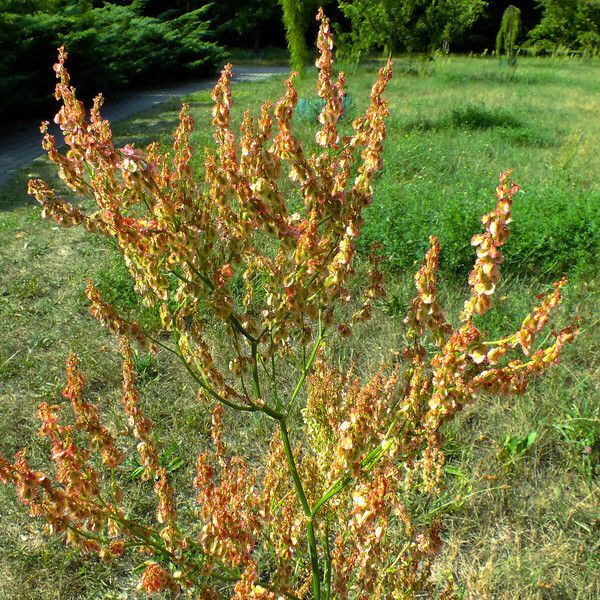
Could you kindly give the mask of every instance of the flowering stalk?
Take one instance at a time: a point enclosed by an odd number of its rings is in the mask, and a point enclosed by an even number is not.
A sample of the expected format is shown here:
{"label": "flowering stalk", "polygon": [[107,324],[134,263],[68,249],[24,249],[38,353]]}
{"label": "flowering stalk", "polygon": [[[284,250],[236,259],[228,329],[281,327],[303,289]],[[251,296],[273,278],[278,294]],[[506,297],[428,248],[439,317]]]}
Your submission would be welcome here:
{"label": "flowering stalk", "polygon": [[[33,516],[45,519],[48,530],[109,561],[134,547],[148,555],[139,588],[148,592],[192,588],[204,598],[324,599],[412,597],[436,592],[430,570],[440,547],[441,523],[419,511],[441,491],[444,457],[440,427],[483,390],[506,394],[523,392],[529,381],[558,361],[563,348],[577,333],[574,324],[553,335],[552,344],[534,349],[535,341],[561,299],[561,281],[513,334],[491,341],[477,327],[478,316],[488,311],[497,285],[516,186],[506,173],[501,176],[495,209],[483,218],[485,232],[472,238],[478,254],[469,281],[470,291],[458,328],[446,317],[437,293],[439,243],[435,237],[415,278],[416,294],[406,319],[406,348],[364,381],[350,369],[333,368],[329,338],[350,335],[355,325],[371,318],[375,301],[384,294],[381,258],[373,247],[367,287],[354,299],[355,242],[372,199],[372,184],[381,167],[388,104],[383,95],[392,71],[389,61],[379,72],[365,115],[352,122],[350,135],[340,134],[345,82],[343,73],[333,80],[333,45],[328,21],[320,10],[317,93],[324,102],[315,139],[318,150],[307,155],[291,124],[298,98],[292,73],[276,106],[264,103],[257,121],[245,113],[239,135],[232,130],[231,65],[226,65],[213,92],[214,150],[206,150],[204,182],[194,177],[190,136],[194,124],[184,104],[171,153],[161,153],[155,143],[144,149],[115,146],[109,124],[99,116],[103,98],[96,99],[89,120],[70,83],[63,49],[58,53],[56,98],[63,102],[57,118],[69,150],[62,156],[44,123],[44,147],[67,187],[93,198],[98,208],[89,214],[63,200],[41,180],[31,180],[29,190],[41,204],[44,217],[115,239],[144,304],[159,308],[162,330],[154,336],[110,307],[90,281],[87,288],[91,314],[119,338],[123,365],[123,406],[145,480],[152,482],[157,511],[145,522],[126,517],[121,490],[115,483],[126,451],[120,448],[94,405],[83,399],[83,380],[75,357],[69,358],[66,392],[75,416],[75,427],[61,423],[61,406],[40,405],[41,433],[51,441],[55,473],[32,470],[22,451],[13,463],[0,456],[0,481],[14,485]],[[212,446],[198,451],[194,483],[198,520],[184,525],[178,514],[190,503],[190,495],[174,488],[160,459],[159,445],[136,384],[131,341],[150,351],[164,350],[179,360],[198,386],[198,397],[212,406]],[[262,462],[234,455],[228,447],[224,418],[226,409],[269,417],[275,433]],[[214,356],[205,322],[211,317],[230,344],[227,356]],[[303,207],[292,214],[280,181],[285,173],[297,190]],[[295,367],[299,377],[289,391],[284,382]],[[92,461],[97,451],[102,466]]]}

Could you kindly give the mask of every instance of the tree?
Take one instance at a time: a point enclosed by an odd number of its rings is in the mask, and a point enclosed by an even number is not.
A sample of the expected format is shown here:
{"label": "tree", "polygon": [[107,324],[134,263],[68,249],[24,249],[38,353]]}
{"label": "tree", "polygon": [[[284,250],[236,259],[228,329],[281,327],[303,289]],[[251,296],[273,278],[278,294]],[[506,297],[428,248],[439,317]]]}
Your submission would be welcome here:
{"label": "tree", "polygon": [[506,9],[503,15],[500,28],[496,40],[496,52],[499,56],[503,50],[509,61],[513,58],[517,39],[521,28],[521,13],[520,9],[513,5],[509,5]]}
{"label": "tree", "polygon": [[521,38],[525,37],[524,33],[529,31],[541,21],[541,10],[538,4],[538,0],[506,0],[502,2],[488,2],[486,7],[468,31],[453,43],[453,49],[462,52],[481,52],[494,49],[499,28],[506,6],[512,2],[521,10]]}
{"label": "tree", "polygon": [[283,40],[282,12],[280,4],[271,0],[246,0],[242,3],[237,0],[221,1],[215,9],[217,13],[215,23],[218,39],[222,40],[223,44],[230,47],[234,45],[250,46],[257,50],[263,43],[274,44],[280,44]]}
{"label": "tree", "polygon": [[[206,6],[188,12],[172,13],[162,18],[142,14],[143,4],[138,2],[128,4],[104,3],[100,6],[90,0],[39,0],[29,3],[19,0],[0,0],[0,16],[3,26],[0,32],[0,112],[13,118],[37,116],[31,115],[50,103],[50,93],[52,78],[52,61],[48,59],[61,44],[67,47],[72,56],[71,65],[79,83],[79,91],[85,98],[101,90],[108,91],[134,83],[182,75],[201,75],[211,71],[220,59],[222,51],[209,39],[210,35]],[[98,55],[91,57],[88,52],[92,46]]]}
{"label": "tree", "polygon": [[543,9],[542,20],[529,34],[530,40],[529,45],[540,51],[551,52],[560,47],[570,48],[584,53],[597,51],[600,47],[600,0],[538,0],[538,5]]}
{"label": "tree", "polygon": [[351,31],[345,41],[350,44],[352,54],[357,58],[363,52],[367,52],[376,48],[382,48],[387,55],[397,50],[416,51],[428,51],[436,49],[448,50],[451,42],[459,37],[471,26],[488,3],[483,0],[346,0],[340,2],[340,9],[351,24]]}
{"label": "tree", "polygon": [[218,42],[228,47],[253,47],[257,49],[267,39],[269,44],[281,45],[284,40],[284,33],[281,14],[281,7],[279,2],[271,0],[220,0],[216,2],[209,0],[136,0],[140,9],[140,14],[165,19],[170,19],[206,6],[206,11]]}
{"label": "tree", "polygon": [[307,17],[306,10],[306,3],[301,0],[279,0],[283,10],[283,18],[286,34],[286,38],[290,54],[290,62],[293,69],[299,72],[303,72],[308,56],[308,51],[305,37]]}

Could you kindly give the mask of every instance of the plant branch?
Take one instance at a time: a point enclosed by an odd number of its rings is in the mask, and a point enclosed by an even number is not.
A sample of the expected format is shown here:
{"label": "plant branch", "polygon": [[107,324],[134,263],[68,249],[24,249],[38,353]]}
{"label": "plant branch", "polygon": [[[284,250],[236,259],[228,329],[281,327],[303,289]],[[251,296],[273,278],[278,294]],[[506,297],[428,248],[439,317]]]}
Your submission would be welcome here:
{"label": "plant branch", "polygon": [[[196,373],[182,353],[180,349],[177,353],[179,358],[183,363],[187,371],[193,378],[211,397],[232,409],[247,412],[256,412],[262,409],[259,407],[251,403],[247,405],[240,405],[232,402],[222,396],[212,388],[204,378]],[[177,346],[179,349],[179,337],[174,327],[173,334]]]}
{"label": "plant branch", "polygon": [[289,415],[292,407],[311,369],[324,338],[324,330],[322,326],[321,313],[319,310],[318,332],[318,336],[310,356],[308,360],[304,366],[300,377],[290,399],[287,412],[287,415]]}
{"label": "plant branch", "polygon": [[[252,335],[246,330],[234,314],[230,314],[227,318],[231,325],[252,343],[258,343],[259,338]],[[216,290],[213,282],[190,263],[186,261],[186,263],[192,272],[201,279],[204,284],[212,291]],[[183,278],[174,271],[170,271],[176,276],[183,281],[190,283],[187,279]]]}
{"label": "plant branch", "polygon": [[307,535],[312,574],[312,589],[315,600],[321,600],[321,592],[318,555],[317,551],[315,535],[313,515],[296,465],[290,442],[285,417],[279,420],[280,429],[286,457],[293,481],[295,490],[307,520]]}
{"label": "plant branch", "polygon": [[262,398],[258,368],[257,351],[257,343],[252,341],[251,346],[252,367],[253,381],[253,387],[256,401],[263,402]]}

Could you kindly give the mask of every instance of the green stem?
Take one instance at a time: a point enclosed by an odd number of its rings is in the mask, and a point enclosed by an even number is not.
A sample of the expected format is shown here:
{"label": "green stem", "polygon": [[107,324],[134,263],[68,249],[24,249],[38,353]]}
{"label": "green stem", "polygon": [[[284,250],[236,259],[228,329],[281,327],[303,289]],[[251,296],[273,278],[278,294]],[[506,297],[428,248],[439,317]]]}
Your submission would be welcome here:
{"label": "green stem", "polygon": [[[231,314],[227,319],[236,330],[237,330],[252,343],[257,343],[258,339],[250,334],[243,326],[235,315]],[[205,275],[203,274],[188,262],[186,262],[191,271],[204,282],[203,283],[212,291],[214,291],[215,287],[214,283]],[[174,271],[170,271],[177,277],[184,282],[191,283],[186,279]]]}
{"label": "green stem", "polygon": [[67,528],[72,531],[76,534],[88,539],[96,541],[105,545],[109,545],[109,541],[107,538],[97,535],[92,534],[82,529],[78,529],[78,528],[72,525],[67,525]]}
{"label": "green stem", "polygon": [[306,517],[310,519],[312,514],[308,500],[303,487],[299,473],[297,469],[290,441],[286,423],[284,418],[279,420],[280,429],[286,457],[290,470],[294,484],[294,486]]}
{"label": "green stem", "polygon": [[148,339],[153,343],[162,348],[173,354],[178,355],[180,354],[176,350],[165,344],[161,342],[157,339],[149,334],[145,334]]}
{"label": "green stem", "polygon": [[319,565],[314,526],[314,522],[311,509],[298,472],[290,442],[286,423],[284,417],[279,420],[280,429],[286,457],[293,481],[295,490],[304,512],[307,519],[307,534],[312,573],[312,589],[315,600],[321,600],[321,591],[319,571]]}
{"label": "green stem", "polygon": [[275,356],[275,352],[273,346],[272,335],[271,337],[271,380],[276,407],[278,411],[281,411],[281,403],[279,398],[276,374]]}
{"label": "green stem", "polygon": [[318,558],[316,545],[314,525],[314,521],[310,519],[307,524],[307,532],[312,573],[312,587],[315,600],[321,600],[321,590]]}
{"label": "green stem", "polygon": [[[204,379],[196,373],[180,350],[176,353],[183,363],[186,369],[197,383],[212,397],[216,400],[229,407],[236,410],[248,412],[256,412],[262,409],[253,404],[245,405],[239,405],[232,402],[223,397],[211,388],[209,384]],[[173,329],[173,334],[177,348],[179,349],[179,337],[174,327]]]}
{"label": "green stem", "polygon": [[[211,397],[232,409],[247,412],[263,412],[275,420],[281,419],[282,415],[265,404],[261,406],[251,403],[248,398],[249,405],[243,405],[237,404],[228,400],[216,392],[209,384],[203,376],[197,374],[182,353],[179,346],[180,342],[180,338],[175,327],[173,327],[173,336],[177,349],[176,353],[184,365],[186,369],[194,379]],[[175,323],[175,315],[173,315],[173,320]]]}
{"label": "green stem", "polygon": [[257,343],[252,341],[251,346],[252,367],[253,379],[253,384],[254,392],[256,400],[261,400],[262,396],[261,394],[259,374],[258,371],[257,348]]}
{"label": "green stem", "polygon": [[325,600],[330,600],[331,594],[332,568],[332,562],[331,551],[329,541],[330,528],[329,523],[329,518],[327,516],[325,524],[325,593]]}
{"label": "green stem", "polygon": [[324,331],[321,324],[320,313],[319,314],[319,331],[318,336],[310,356],[302,371],[301,376],[290,399],[287,414],[289,414],[294,403],[311,369],[324,338]]}

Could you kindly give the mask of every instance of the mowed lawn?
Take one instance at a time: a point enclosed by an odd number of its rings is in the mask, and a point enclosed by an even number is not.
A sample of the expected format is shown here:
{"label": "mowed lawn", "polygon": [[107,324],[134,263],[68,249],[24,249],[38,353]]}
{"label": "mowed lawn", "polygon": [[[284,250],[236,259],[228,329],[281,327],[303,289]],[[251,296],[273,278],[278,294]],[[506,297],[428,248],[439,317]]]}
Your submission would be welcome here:
{"label": "mowed lawn", "polygon": [[[451,572],[464,599],[595,599],[600,597],[600,466],[600,148],[600,63],[575,60],[520,59],[516,70],[482,58],[440,58],[433,61],[399,58],[387,94],[391,108],[384,170],[375,183],[375,202],[367,211],[361,251],[377,238],[386,252],[389,293],[369,327],[349,341],[354,358],[364,372],[403,343],[403,317],[412,295],[412,277],[425,251],[429,234],[438,234],[442,245],[443,293],[454,319],[468,288],[465,280],[474,255],[468,239],[480,226],[479,217],[492,208],[499,172],[511,168],[523,191],[516,197],[502,285],[484,327],[498,336],[516,329],[535,301],[535,294],[549,290],[551,282],[565,275],[571,279],[555,327],[565,326],[575,313],[582,317],[581,335],[550,374],[519,398],[480,398],[446,430],[447,487],[436,509],[443,522],[446,544],[435,571],[442,578]],[[58,401],[64,381],[64,362],[69,352],[77,352],[88,379],[88,392],[120,432],[126,425],[119,407],[120,364],[111,338],[88,314],[83,290],[88,276],[123,313],[134,315],[150,328],[157,324],[156,312],[139,306],[126,271],[113,246],[78,229],[64,229],[40,219],[40,209],[24,193],[30,175],[56,181],[51,165],[39,159],[0,189],[0,453],[10,456],[27,444],[31,463],[44,465],[48,446],[36,438],[36,407],[43,401]],[[111,599],[135,597],[129,573],[145,556],[107,566],[42,536],[12,491],[0,485],[0,599]],[[210,417],[195,400],[193,382],[162,352],[156,359],[140,354],[137,359],[146,410],[155,422],[185,515],[193,512],[192,476],[196,453],[206,447]],[[153,110],[114,127],[119,142],[143,145],[156,138],[168,144],[179,108],[174,104]],[[282,76],[233,88],[237,124],[246,108],[258,114],[258,99],[276,100],[282,91]],[[204,146],[211,144],[210,94],[202,91],[189,99],[197,125],[195,162],[201,177]],[[348,69],[350,104],[344,127],[365,108],[376,66]],[[231,442],[253,453],[268,444],[268,433],[260,420],[247,420]],[[130,476],[127,485],[133,513],[152,512],[152,494],[145,484]],[[308,101],[296,122],[300,134],[311,148],[315,125]],[[302,99],[315,100],[313,69],[298,84]],[[132,459],[122,469],[126,478],[136,470]],[[73,199],[87,207],[89,200]]]}

